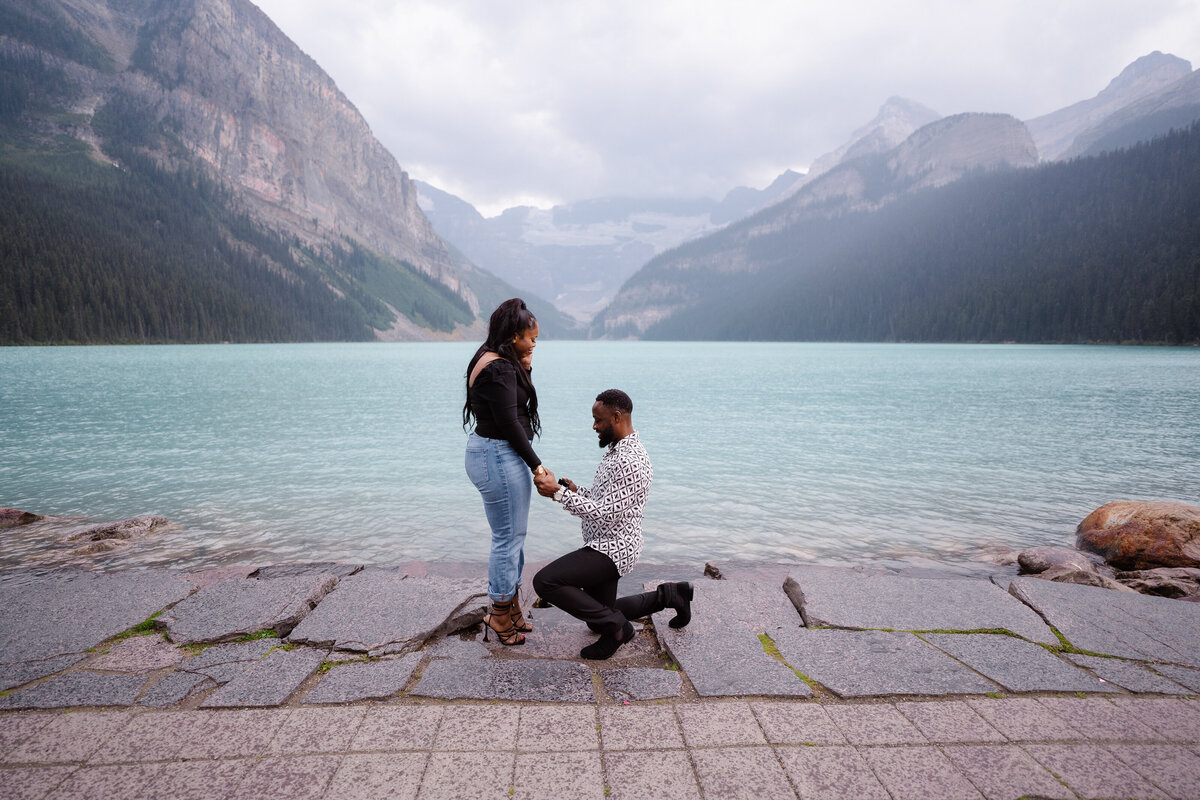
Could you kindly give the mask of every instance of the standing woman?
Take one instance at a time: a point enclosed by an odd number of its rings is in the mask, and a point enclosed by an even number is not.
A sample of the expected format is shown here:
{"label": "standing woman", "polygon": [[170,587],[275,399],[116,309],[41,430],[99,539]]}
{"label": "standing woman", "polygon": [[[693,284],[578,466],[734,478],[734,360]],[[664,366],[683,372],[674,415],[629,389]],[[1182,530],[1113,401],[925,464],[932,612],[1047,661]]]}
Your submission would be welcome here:
{"label": "standing woman", "polygon": [[533,478],[547,471],[530,445],[535,433],[540,433],[536,391],[530,376],[532,355],[539,332],[537,321],[520,297],[504,301],[491,315],[487,339],[474,354],[467,367],[466,398],[463,413],[464,429],[474,421],[475,427],[468,440],[465,457],[466,473],[482,496],[491,534],[488,574],[489,609],[484,618],[486,641],[488,628],[493,629],[504,646],[524,644],[525,634],[533,629],[525,620],[518,602]]}

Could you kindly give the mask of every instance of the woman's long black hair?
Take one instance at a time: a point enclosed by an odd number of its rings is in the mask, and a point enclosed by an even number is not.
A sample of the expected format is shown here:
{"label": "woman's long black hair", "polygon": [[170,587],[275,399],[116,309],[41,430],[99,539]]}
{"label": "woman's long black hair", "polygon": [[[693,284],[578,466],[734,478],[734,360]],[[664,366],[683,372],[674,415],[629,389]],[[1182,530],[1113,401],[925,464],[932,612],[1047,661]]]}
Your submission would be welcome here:
{"label": "woman's long black hair", "polygon": [[540,434],[540,421],[537,409],[538,405],[537,396],[529,372],[522,366],[513,346],[513,338],[537,325],[537,321],[521,298],[512,298],[501,303],[490,316],[487,339],[477,350],[469,362],[466,373],[466,384],[468,397],[463,410],[463,427],[470,425],[474,416],[471,410],[469,398],[470,376],[479,359],[487,352],[495,352],[514,366],[518,380],[528,393],[531,424],[535,434]]}

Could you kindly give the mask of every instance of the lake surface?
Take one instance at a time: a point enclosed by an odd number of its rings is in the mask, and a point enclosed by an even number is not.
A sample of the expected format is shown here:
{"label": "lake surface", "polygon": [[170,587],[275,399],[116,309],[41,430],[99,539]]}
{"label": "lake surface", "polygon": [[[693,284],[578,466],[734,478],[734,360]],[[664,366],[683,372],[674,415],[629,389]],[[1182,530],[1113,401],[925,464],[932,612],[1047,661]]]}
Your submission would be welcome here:
{"label": "lake surface", "polygon": [[[534,446],[550,469],[587,484],[601,455],[590,427],[590,406],[597,391],[616,386],[633,396],[635,424],[655,465],[655,480],[646,514],[644,561],[663,564],[730,560],[946,566],[968,572],[990,569],[983,557],[993,549],[1072,543],[1077,522],[1097,507],[1116,498],[1200,502],[1200,349],[1032,346],[571,342],[541,341],[534,356],[544,433]],[[190,568],[300,560],[348,560],[384,563],[486,560],[488,533],[480,498],[463,473],[463,373],[474,343],[0,348],[0,504],[66,518],[47,526],[0,533],[0,566],[30,563],[156,564]],[[79,524],[160,513],[176,526],[104,555],[81,558],[66,537]],[[552,503],[535,497],[526,557],[546,560],[579,545],[579,523]]]}

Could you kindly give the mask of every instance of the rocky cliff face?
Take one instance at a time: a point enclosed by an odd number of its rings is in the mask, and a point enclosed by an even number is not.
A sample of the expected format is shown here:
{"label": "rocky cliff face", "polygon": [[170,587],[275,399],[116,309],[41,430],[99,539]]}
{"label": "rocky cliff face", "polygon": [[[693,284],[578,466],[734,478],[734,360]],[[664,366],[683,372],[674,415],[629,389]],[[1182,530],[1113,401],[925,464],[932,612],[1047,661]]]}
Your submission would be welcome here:
{"label": "rocky cliff face", "polygon": [[[218,179],[235,190],[235,194],[256,219],[319,250],[354,240],[381,254],[405,263],[456,293],[477,313],[479,302],[454,266],[447,248],[418,207],[416,188],[391,154],[375,138],[365,120],[327,74],[248,0],[48,0],[48,4],[108,52],[114,68],[98,70],[56,59],[70,69],[81,90],[75,110],[89,116],[119,95],[170,133],[147,146],[161,162],[206,165]],[[100,137],[82,130],[80,137],[99,143]]]}
{"label": "rocky cliff face", "polygon": [[1109,83],[1107,87],[1096,96],[1043,116],[1029,120],[1026,124],[1037,146],[1040,158],[1045,161],[1054,160],[1065,157],[1077,136],[1100,123],[1116,111],[1144,97],[1154,94],[1187,76],[1191,71],[1191,63],[1175,56],[1156,51],[1134,61]]}
{"label": "rocky cliff face", "polygon": [[160,112],[178,123],[180,138],[191,151],[228,180],[242,187],[264,215],[306,237],[348,236],[415,267],[448,286],[469,295],[451,267],[448,251],[418,207],[416,189],[389,152],[376,140],[365,120],[322,69],[282,34],[266,16],[246,0],[172,0],[139,43],[140,66],[159,78],[167,91]]}

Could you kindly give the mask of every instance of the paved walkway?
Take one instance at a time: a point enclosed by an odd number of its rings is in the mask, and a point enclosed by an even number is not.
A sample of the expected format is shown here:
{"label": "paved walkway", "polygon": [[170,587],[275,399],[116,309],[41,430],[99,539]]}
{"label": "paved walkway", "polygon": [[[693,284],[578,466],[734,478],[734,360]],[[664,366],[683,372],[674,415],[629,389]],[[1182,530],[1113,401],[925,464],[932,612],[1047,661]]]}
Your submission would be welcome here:
{"label": "paved walkway", "polygon": [[83,711],[72,713],[9,713],[0,718],[0,797],[16,798],[394,798],[753,798],[1180,798],[1200,798],[1200,700],[1173,698],[988,698],[868,703],[759,700],[666,701],[623,705],[579,704],[400,702],[300,708],[201,711]]}
{"label": "paved walkway", "polygon": [[480,598],[475,571],[415,564],[396,570],[318,563],[185,574],[159,570],[96,573],[77,570],[0,570],[0,798],[510,798],[1154,798],[1200,799],[1200,604],[1001,575],[989,579],[922,578],[863,570],[777,566],[731,569],[718,581],[679,569],[644,567],[628,581],[636,587],[684,577],[694,581],[693,622],[681,631],[669,627],[670,610],[638,624],[639,635],[607,662],[582,661],[578,650],[595,637],[556,608],[532,611],[536,629],[523,648],[479,641]]}

